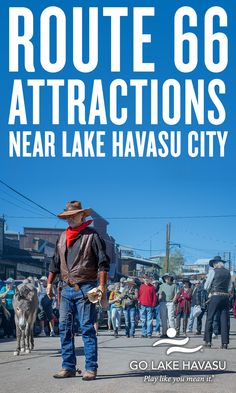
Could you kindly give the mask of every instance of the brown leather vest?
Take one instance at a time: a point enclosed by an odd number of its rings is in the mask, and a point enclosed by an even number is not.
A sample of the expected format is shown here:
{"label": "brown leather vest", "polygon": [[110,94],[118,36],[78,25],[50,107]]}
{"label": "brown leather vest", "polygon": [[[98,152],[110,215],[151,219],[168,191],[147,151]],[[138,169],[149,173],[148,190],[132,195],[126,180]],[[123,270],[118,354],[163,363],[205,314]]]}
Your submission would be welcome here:
{"label": "brown leather vest", "polygon": [[72,285],[81,282],[92,281],[96,281],[97,279],[98,265],[96,255],[93,253],[92,246],[93,231],[82,235],[81,243],[73,263],[69,271],[66,261],[66,232],[63,232],[60,237],[58,244],[58,249],[60,260],[60,271],[62,280]]}

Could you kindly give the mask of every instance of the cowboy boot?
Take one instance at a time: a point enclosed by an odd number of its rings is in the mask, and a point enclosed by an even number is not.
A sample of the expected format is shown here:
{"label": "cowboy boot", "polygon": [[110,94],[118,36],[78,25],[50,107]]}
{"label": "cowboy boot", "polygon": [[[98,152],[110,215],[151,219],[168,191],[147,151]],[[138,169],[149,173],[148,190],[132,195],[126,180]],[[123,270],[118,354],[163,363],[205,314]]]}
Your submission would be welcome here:
{"label": "cowboy boot", "polygon": [[64,378],[75,377],[76,373],[76,371],[75,370],[61,369],[59,372],[54,375],[53,376],[53,377],[58,379],[60,378]]}
{"label": "cowboy boot", "polygon": [[95,370],[87,370],[83,375],[82,380],[87,381],[95,380],[97,375],[97,371]]}

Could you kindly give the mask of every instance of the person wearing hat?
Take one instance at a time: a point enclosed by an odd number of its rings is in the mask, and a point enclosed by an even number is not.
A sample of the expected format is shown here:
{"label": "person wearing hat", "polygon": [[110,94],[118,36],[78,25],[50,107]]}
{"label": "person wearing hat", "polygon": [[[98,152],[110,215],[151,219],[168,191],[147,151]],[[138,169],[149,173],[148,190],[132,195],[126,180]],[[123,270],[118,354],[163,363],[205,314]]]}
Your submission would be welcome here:
{"label": "person wearing hat", "polygon": [[111,320],[113,328],[114,335],[117,339],[118,337],[118,331],[120,328],[121,319],[122,311],[122,302],[120,288],[120,283],[118,282],[114,284],[114,287],[109,296],[109,304],[111,315]]}
{"label": "person wearing hat", "polygon": [[169,273],[166,273],[162,278],[164,282],[160,285],[159,292],[160,310],[160,314],[162,329],[162,333],[161,337],[163,338],[167,337],[167,334],[166,334],[168,326],[172,328],[175,328],[175,324],[174,313],[175,307],[174,303],[177,292],[177,287],[175,283],[173,283],[173,275]]}
{"label": "person wearing hat", "polygon": [[[126,278],[125,277],[121,277],[120,279],[119,292],[120,294],[124,291],[125,287]],[[122,329],[121,328],[121,324],[122,312],[124,315],[123,308],[122,306],[121,308],[121,313],[119,321],[119,325],[118,330]]]}
{"label": "person wearing hat", "polygon": [[77,317],[79,321],[84,344],[85,360],[85,367],[86,371],[83,375],[83,380],[89,381],[95,379],[97,374],[97,339],[94,325],[96,318],[96,304],[89,301],[87,296],[87,292],[96,287],[99,273],[99,288],[102,293],[101,304],[106,303],[106,285],[109,268],[109,258],[106,253],[106,248],[105,243],[94,229],[89,226],[93,220],[85,221],[85,218],[91,215],[91,209],[83,209],[80,201],[72,201],[67,203],[65,210],[57,216],[64,220],[66,220],[69,226],[61,235],[56,245],[54,256],[50,265],[48,278],[47,293],[49,297],[53,297],[52,288],[53,282],[57,274],[60,274],[63,285],[61,292],[59,328],[61,341],[62,355],[62,369],[53,377],[58,378],[74,377],[76,373],[76,358],[74,340],[74,319]]}
{"label": "person wearing hat", "polygon": [[186,334],[187,327],[188,321],[188,319],[190,315],[191,308],[191,304],[192,292],[190,280],[187,278],[183,278],[182,282],[183,286],[179,291],[176,296],[175,300],[176,306],[176,333],[177,338],[180,334],[180,330],[181,318],[183,319],[183,332],[185,336]]}
{"label": "person wearing hat", "polygon": [[123,292],[125,288],[126,278],[125,277],[121,277],[120,280],[119,292],[122,293]]}
{"label": "person wearing hat", "polygon": [[54,327],[53,308],[52,306],[53,300],[48,297],[47,294],[47,278],[46,276],[42,276],[39,280],[38,282],[37,291],[39,303],[39,307],[38,318],[40,322],[40,326],[41,330],[39,337],[44,337],[46,336],[45,329],[45,322],[49,321],[48,322],[50,330],[50,337],[54,337],[55,336]]}
{"label": "person wearing hat", "polygon": [[14,336],[15,334],[15,323],[14,316],[13,301],[13,297],[15,292],[15,288],[14,287],[15,281],[14,279],[10,277],[5,281],[5,285],[1,288],[0,293],[1,302],[2,302],[8,312],[9,318],[4,318],[3,326],[4,330],[4,334],[8,337]]}
{"label": "person wearing hat", "polygon": [[206,304],[208,297],[207,291],[204,288],[203,282],[199,280],[196,280],[192,291],[191,308],[190,316],[188,322],[187,334],[188,333],[192,333],[195,319],[194,312],[196,306],[200,306],[201,310],[201,313],[196,317],[197,321],[197,328],[195,334],[196,335],[201,335],[202,329],[202,319],[206,310]]}
{"label": "person wearing hat", "polygon": [[123,311],[125,319],[125,324],[126,336],[127,338],[136,336],[135,335],[135,320],[137,303],[138,295],[138,290],[135,283],[134,279],[130,277],[129,276],[125,282],[125,288],[121,295]]}
{"label": "person wearing hat", "polygon": [[231,276],[229,270],[224,267],[226,262],[219,256],[216,256],[208,262],[213,269],[209,271],[204,287],[208,291],[209,295],[209,299],[205,329],[204,339],[206,347],[211,347],[213,328],[214,315],[218,312],[220,317],[221,345],[221,349],[227,349],[229,342],[229,326],[230,322],[229,315],[229,292],[231,285]]}

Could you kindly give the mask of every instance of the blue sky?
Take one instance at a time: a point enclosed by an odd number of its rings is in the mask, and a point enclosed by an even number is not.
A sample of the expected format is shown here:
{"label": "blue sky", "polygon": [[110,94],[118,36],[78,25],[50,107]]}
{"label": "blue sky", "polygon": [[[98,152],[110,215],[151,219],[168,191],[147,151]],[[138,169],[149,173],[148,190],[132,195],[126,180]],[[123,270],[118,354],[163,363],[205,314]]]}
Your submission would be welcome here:
{"label": "blue sky", "polygon": [[[235,195],[236,191],[235,172],[236,163],[235,152],[236,146],[234,125],[235,121],[235,24],[233,18],[236,8],[234,0],[222,1],[144,1],[69,1],[65,2],[55,1],[31,2],[33,1],[6,1],[1,5],[0,42],[1,55],[0,70],[1,83],[0,96],[0,122],[1,136],[0,153],[1,179],[7,183],[54,213],[61,212],[67,200],[80,199],[85,207],[91,207],[110,221],[109,233],[113,235],[118,243],[136,248],[139,253],[146,256],[150,255],[150,239],[152,255],[165,252],[165,227],[167,222],[171,222],[171,242],[181,243],[181,249],[189,262],[199,258],[210,257],[218,253],[229,252],[236,253],[235,225],[236,217],[189,219],[172,217],[235,215]],[[206,119],[204,125],[198,125],[195,117],[191,125],[185,125],[183,103],[180,122],[173,126],[168,126],[161,120],[157,126],[151,126],[149,119],[150,97],[144,94],[144,125],[135,126],[133,114],[134,109],[132,92],[122,101],[128,108],[128,122],[122,126],[115,126],[109,122],[105,127],[97,122],[95,126],[68,125],[66,118],[66,89],[62,90],[60,110],[61,123],[56,126],[50,122],[51,106],[49,90],[44,90],[41,102],[41,124],[37,126],[30,124],[32,116],[30,89],[25,94],[29,121],[26,126],[20,125],[8,126],[8,119],[13,79],[19,79],[36,79],[82,79],[86,85],[89,97],[94,79],[102,79],[105,95],[105,103],[108,108],[108,99],[109,83],[119,77],[128,83],[131,78],[158,79],[160,85],[169,78],[176,79],[183,87],[185,79],[192,79],[195,84],[198,79],[204,79],[206,85],[214,78],[222,79],[227,87],[223,101],[227,115],[224,124],[213,127]],[[76,130],[105,130],[109,142],[111,130],[153,130],[181,130],[183,139],[183,152],[180,158],[111,158],[108,141],[106,147],[107,158],[63,158],[58,154],[56,158],[10,158],[8,154],[8,134],[10,129],[39,131],[54,130],[59,139],[62,129],[72,133]],[[99,7],[99,55],[97,68],[92,73],[84,74],[75,70],[71,62],[72,54],[71,19],[73,6],[83,6],[86,13],[88,6]],[[62,7],[67,17],[67,61],[63,70],[56,75],[42,70],[39,59],[39,16],[43,9],[52,5]],[[35,73],[29,73],[24,70],[21,51],[20,72],[8,72],[8,6],[30,7],[34,15],[35,27],[33,42],[35,49]],[[175,11],[184,4],[196,9],[199,25],[191,31],[197,34],[199,49],[198,64],[195,70],[186,74],[176,70],[173,58],[173,20]],[[226,69],[219,73],[212,73],[206,69],[203,56],[203,47],[204,13],[212,6],[222,6],[228,14],[228,27],[220,30],[227,35],[229,42],[229,61]],[[12,231],[21,231],[24,226],[61,227],[63,223],[27,203],[0,184],[0,214],[6,215],[8,228]],[[155,6],[155,17],[145,19],[143,32],[152,34],[152,43],[144,46],[144,61],[154,61],[156,65],[155,72],[134,73],[132,69],[132,6]],[[185,154],[187,132],[191,130],[229,130],[225,157],[201,158],[192,159]],[[102,6],[118,6],[129,7],[129,16],[121,22],[121,72],[110,73],[110,60],[109,19],[102,17]],[[206,91],[205,98],[205,108],[209,108],[211,104]],[[150,217],[150,219],[130,219],[135,217]],[[86,112],[90,106],[88,97],[86,104]],[[87,40],[86,35],[83,42],[86,48]],[[184,88],[180,99],[184,100]],[[219,31],[216,20],[215,31]]]}

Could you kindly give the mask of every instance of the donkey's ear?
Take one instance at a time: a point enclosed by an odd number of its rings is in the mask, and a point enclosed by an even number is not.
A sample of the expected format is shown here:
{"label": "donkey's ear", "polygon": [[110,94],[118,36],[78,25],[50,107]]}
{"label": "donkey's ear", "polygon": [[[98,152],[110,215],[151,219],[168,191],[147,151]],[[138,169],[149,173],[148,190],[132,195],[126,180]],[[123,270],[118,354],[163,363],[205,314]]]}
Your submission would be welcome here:
{"label": "donkey's ear", "polygon": [[17,300],[20,301],[20,292],[17,286],[15,289],[15,291],[14,295]]}

